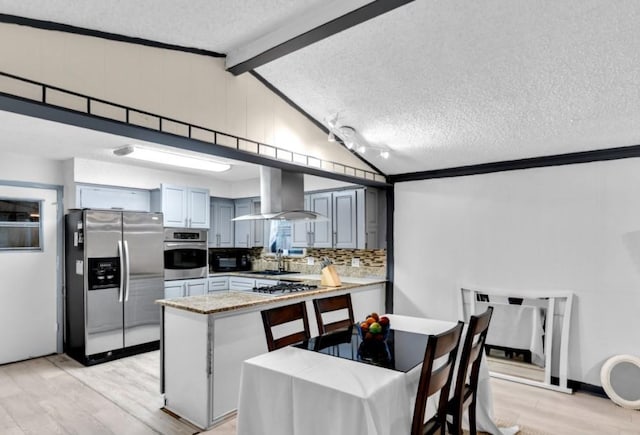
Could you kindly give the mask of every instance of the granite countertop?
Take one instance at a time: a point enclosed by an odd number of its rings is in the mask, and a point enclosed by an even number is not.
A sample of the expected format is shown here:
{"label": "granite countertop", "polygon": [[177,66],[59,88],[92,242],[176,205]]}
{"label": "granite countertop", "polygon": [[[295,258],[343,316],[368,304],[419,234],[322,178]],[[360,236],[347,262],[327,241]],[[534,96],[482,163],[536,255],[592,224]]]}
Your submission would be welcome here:
{"label": "granite countertop", "polygon": [[[358,288],[373,284],[381,284],[387,282],[383,279],[359,278],[353,278],[354,282],[346,282],[352,278],[343,278],[341,287],[318,287],[318,289],[275,296],[266,294],[243,291],[221,291],[204,295],[157,300],[156,303],[166,306],[202,314],[212,314],[277,303],[290,300],[306,298],[310,296],[316,296],[334,292]],[[319,281],[319,275],[309,275],[293,274],[300,277],[301,281]],[[276,278],[280,278],[285,275],[280,275]],[[256,276],[254,273],[249,276]],[[230,275],[226,273],[221,275]]]}
{"label": "granite countertop", "polygon": [[[259,279],[284,280],[291,281],[320,281],[322,275],[316,274],[288,273],[279,275],[252,273],[238,271],[240,272],[225,272],[209,273],[208,277],[213,278],[219,276],[235,276]],[[382,277],[361,277],[341,276],[340,278],[343,283],[358,284],[364,284],[381,283],[386,282],[386,279]]]}

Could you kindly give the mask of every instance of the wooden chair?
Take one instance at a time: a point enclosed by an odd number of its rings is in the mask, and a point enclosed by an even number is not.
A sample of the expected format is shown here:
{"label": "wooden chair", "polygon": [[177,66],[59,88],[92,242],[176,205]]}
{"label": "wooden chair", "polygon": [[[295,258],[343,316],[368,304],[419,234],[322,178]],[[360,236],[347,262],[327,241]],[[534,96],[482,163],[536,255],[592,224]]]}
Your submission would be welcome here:
{"label": "wooden chair", "polygon": [[[447,413],[453,417],[453,421],[449,429],[452,434],[462,435],[461,421],[465,408],[469,408],[469,416],[470,434],[475,435],[477,431],[476,426],[476,406],[478,379],[483,349],[493,310],[493,306],[488,308],[485,312],[477,316],[471,316],[463,346],[456,379],[457,377],[453,398],[449,401]],[[470,381],[467,383],[467,376]]]}
{"label": "wooden chair", "polygon": [[[429,335],[426,348],[419,381],[413,416],[411,435],[417,435],[432,434],[438,431],[445,435],[447,405],[460,338],[463,328],[463,322],[459,322],[456,326],[445,332],[438,335]],[[440,399],[436,414],[426,422],[424,422],[427,399],[439,391]],[[434,370],[434,361],[446,356],[446,361]]]}
{"label": "wooden chair", "polygon": [[[306,340],[310,339],[310,332],[305,303],[304,301],[295,304],[264,310],[261,313],[267,342],[268,350],[271,351]],[[303,323],[303,330],[295,332],[291,334],[274,339],[272,327],[296,321],[301,319]]]}
{"label": "wooden chair", "polygon": [[[354,324],[354,316],[350,294],[314,299],[313,301],[319,334],[323,334],[340,329],[345,329]],[[322,314],[335,311],[345,309],[348,311],[348,318],[341,320],[325,324],[322,318]]]}

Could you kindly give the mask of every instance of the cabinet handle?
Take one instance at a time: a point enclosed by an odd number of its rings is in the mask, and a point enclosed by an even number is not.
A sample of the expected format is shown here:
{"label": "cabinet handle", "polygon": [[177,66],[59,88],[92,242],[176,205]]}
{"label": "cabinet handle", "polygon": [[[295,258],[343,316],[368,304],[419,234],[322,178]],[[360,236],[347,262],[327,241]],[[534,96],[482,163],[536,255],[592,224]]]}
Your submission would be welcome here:
{"label": "cabinet handle", "polygon": [[183,283],[183,291],[182,295],[183,297],[187,296],[187,283]]}
{"label": "cabinet handle", "polygon": [[337,243],[337,232],[333,232],[333,238],[332,243],[333,247],[336,247]]}
{"label": "cabinet handle", "polygon": [[188,218],[185,217],[185,227],[188,227]]}
{"label": "cabinet handle", "polygon": [[246,236],[246,246],[248,249],[249,245],[249,240],[250,238],[248,233]]}

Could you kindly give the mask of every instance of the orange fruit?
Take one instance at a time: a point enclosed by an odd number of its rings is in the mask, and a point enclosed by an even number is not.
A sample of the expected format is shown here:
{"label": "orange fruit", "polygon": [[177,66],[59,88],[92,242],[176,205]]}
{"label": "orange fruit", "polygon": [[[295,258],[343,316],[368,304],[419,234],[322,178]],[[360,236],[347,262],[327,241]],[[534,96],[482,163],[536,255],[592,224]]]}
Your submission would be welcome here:
{"label": "orange fruit", "polygon": [[366,319],[366,323],[369,325],[371,325],[371,324],[376,322],[375,318],[371,317],[369,317]]}
{"label": "orange fruit", "polygon": [[369,329],[369,324],[365,322],[363,322],[360,324],[360,328],[365,332],[367,332]]}

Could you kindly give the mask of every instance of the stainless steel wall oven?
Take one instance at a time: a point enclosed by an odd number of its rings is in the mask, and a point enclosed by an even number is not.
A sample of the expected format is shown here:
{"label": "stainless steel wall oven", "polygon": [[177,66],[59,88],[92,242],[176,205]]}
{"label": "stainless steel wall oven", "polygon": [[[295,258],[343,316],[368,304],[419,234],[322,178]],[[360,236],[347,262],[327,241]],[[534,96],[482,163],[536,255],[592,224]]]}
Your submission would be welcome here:
{"label": "stainless steel wall oven", "polygon": [[203,278],[208,276],[208,259],[207,236],[207,230],[180,229],[174,228],[165,228],[164,255],[164,276],[165,280],[189,279],[196,278]]}

